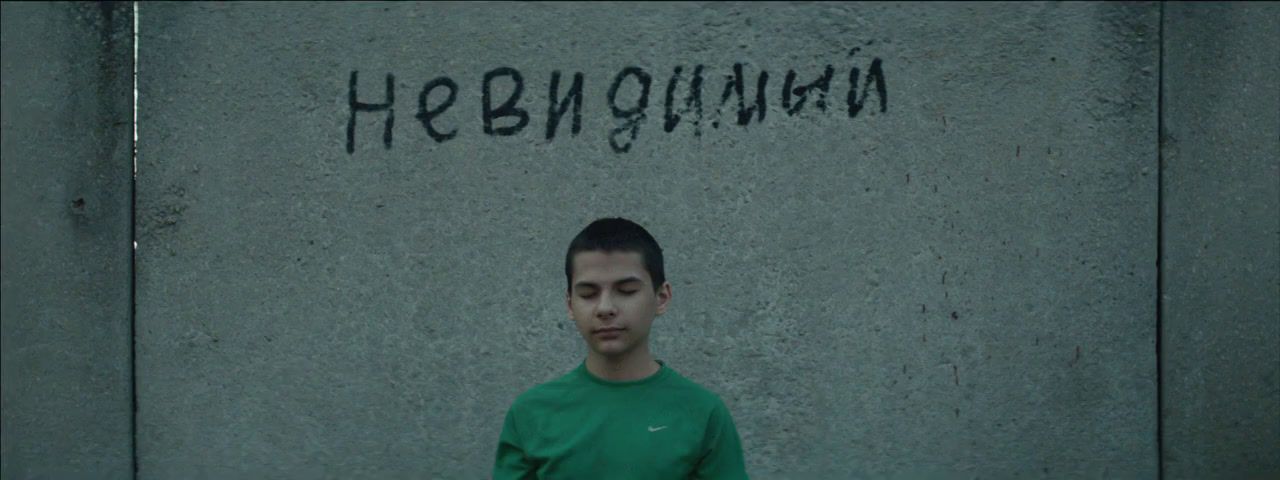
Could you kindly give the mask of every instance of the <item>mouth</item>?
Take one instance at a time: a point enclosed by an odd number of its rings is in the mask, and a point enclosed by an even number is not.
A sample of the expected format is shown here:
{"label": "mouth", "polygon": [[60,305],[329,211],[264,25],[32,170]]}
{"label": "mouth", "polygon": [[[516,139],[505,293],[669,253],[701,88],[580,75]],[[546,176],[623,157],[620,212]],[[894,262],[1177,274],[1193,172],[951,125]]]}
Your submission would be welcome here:
{"label": "mouth", "polygon": [[622,328],[605,328],[603,329],[598,329],[593,332],[593,334],[601,336],[616,336],[626,329]]}

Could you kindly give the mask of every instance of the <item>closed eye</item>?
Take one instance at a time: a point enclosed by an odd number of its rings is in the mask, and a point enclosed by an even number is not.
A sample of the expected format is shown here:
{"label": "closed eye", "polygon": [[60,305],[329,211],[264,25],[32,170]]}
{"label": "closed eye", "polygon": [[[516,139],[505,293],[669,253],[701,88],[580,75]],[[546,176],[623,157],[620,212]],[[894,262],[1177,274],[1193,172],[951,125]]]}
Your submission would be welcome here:
{"label": "closed eye", "polygon": [[[591,298],[595,296],[596,292],[591,292],[579,294],[580,298]],[[632,295],[638,292],[638,290],[620,290],[619,292],[625,295]]]}

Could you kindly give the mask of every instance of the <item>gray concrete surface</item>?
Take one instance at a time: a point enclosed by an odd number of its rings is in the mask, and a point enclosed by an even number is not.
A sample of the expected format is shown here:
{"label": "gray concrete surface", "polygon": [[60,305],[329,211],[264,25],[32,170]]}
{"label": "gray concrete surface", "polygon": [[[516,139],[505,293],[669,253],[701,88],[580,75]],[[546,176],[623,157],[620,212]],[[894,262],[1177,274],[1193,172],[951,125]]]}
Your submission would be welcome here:
{"label": "gray concrete surface", "polygon": [[[1149,478],[1156,476],[1156,258],[1158,5],[1152,4],[521,4],[156,4],[142,4],[137,293],[139,478],[486,477],[504,412],[518,392],[573,368],[585,352],[564,311],[560,261],[571,235],[595,217],[621,215],[640,221],[664,244],[675,303],[655,327],[654,352],[672,367],[721,394],[735,416],[752,478],[952,477]],[[667,132],[665,98],[674,67],[684,67],[673,105],[678,108],[698,64],[704,65],[701,122],[689,112]],[[815,84],[802,110],[791,116],[781,102],[787,69],[804,85],[817,79],[833,65],[826,110],[818,109]],[[573,107],[547,98],[557,70],[559,101],[582,72],[580,132],[572,134]],[[387,75],[393,75],[391,109],[357,111],[348,143],[353,70],[358,104],[386,103]],[[752,107],[761,70],[769,72],[763,115]],[[736,63],[742,64],[742,90],[720,100]],[[885,86],[864,82],[877,58]],[[849,106],[850,72],[857,67],[860,84]],[[546,137],[551,116],[559,119],[555,138]]]}
{"label": "gray concrete surface", "polygon": [[1163,134],[1162,138],[1164,226],[1162,301],[1163,455],[1165,478],[1280,478],[1280,79],[1280,6],[1262,3],[1229,3],[1195,4],[1173,2],[1165,6],[1164,29]]}
{"label": "gray concrete surface", "polygon": [[50,478],[132,478],[130,215],[131,192],[132,28],[129,4],[3,2],[0,6],[2,146],[0,204],[0,352],[0,406],[0,477],[7,479]]}
{"label": "gray concrete surface", "polygon": [[[503,411],[518,392],[576,366],[584,351],[562,307],[561,257],[571,235],[594,218],[622,214],[646,225],[665,247],[676,302],[653,330],[657,357],[725,397],[737,421],[752,478],[1154,478],[1265,477],[1280,473],[1280,102],[1277,8],[1253,4],[1154,4],[780,4],[505,4],[143,4],[137,282],[138,478],[484,478],[488,473]],[[3,3],[3,313],[2,478],[131,478],[130,351],[129,6]],[[1156,298],[1157,219],[1163,219],[1162,296]],[[700,72],[701,115],[688,100],[695,71]],[[1163,416],[1157,408],[1157,361],[1162,362]]]}

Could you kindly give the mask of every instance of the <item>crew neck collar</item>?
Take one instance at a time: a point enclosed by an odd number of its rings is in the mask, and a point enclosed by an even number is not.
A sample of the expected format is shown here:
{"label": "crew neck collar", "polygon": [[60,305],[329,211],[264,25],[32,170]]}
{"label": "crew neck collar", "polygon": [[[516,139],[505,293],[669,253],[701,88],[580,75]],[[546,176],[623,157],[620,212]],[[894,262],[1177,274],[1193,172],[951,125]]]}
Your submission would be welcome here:
{"label": "crew neck collar", "polygon": [[654,359],[660,366],[658,371],[644,378],[634,380],[614,381],[601,378],[592,373],[587,369],[585,358],[580,364],[576,370],[584,377],[590,381],[597,384],[612,387],[619,387],[644,385],[656,382],[667,376],[670,370],[661,359]]}

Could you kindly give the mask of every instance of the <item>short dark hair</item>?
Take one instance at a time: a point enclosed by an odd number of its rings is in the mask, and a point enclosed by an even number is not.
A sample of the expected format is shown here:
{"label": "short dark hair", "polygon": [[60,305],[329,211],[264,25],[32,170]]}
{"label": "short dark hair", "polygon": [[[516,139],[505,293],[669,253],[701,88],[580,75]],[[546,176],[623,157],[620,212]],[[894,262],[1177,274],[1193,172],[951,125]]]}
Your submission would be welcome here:
{"label": "short dark hair", "polygon": [[642,262],[652,281],[655,293],[665,281],[662,250],[655,239],[641,226],[629,220],[615,217],[596,220],[583,229],[570,243],[565,260],[565,270],[568,292],[572,292],[573,257],[578,253],[586,251],[621,252],[640,252]]}

